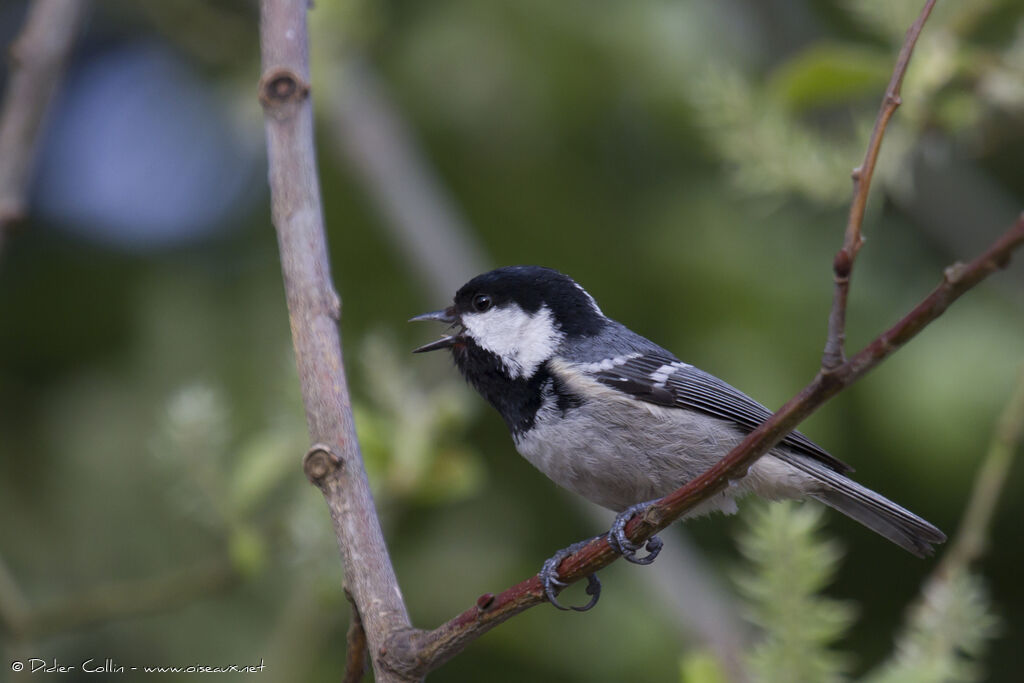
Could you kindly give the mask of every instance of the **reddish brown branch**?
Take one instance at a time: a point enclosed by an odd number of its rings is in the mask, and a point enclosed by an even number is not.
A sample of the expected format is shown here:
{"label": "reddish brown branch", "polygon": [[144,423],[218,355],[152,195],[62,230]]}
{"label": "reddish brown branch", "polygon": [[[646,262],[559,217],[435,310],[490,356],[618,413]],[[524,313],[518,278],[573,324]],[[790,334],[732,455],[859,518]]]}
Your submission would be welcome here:
{"label": "reddish brown branch", "polygon": [[[989,275],[1008,264],[1013,251],[1024,243],[1024,218],[1023,214],[1015,225],[972,262],[966,265],[957,264],[947,269],[941,283],[907,315],[850,359],[832,370],[819,372],[813,381],[769,419],[750,434],[722,460],[698,478],[652,505],[645,513],[632,519],[626,527],[627,536],[638,545],[694,507],[727,487],[731,481],[742,477],[750,466],[831,397],[854,382],[891,355],[945,311],[954,301]],[[389,648],[390,665],[413,674],[422,675],[448,660],[476,638],[511,617],[545,601],[540,579],[535,575],[495,596],[481,596],[476,605],[435,630],[399,634],[392,638]],[[564,560],[559,567],[559,578],[569,584],[605,567],[619,557],[601,536]]]}
{"label": "reddish brown branch", "polygon": [[10,226],[24,216],[27,187],[32,169],[37,139],[53,96],[59,86],[64,66],[88,3],[84,0],[36,0],[29,6],[23,30],[10,47],[11,72],[0,115],[0,247]]}
{"label": "reddish brown branch", "polygon": [[843,245],[834,259],[833,266],[835,284],[832,307],[828,321],[828,333],[822,359],[823,370],[830,371],[844,362],[846,312],[851,273],[858,253],[863,242],[862,227],[870,186],[884,134],[890,119],[901,102],[901,88],[917,39],[937,0],[927,0],[918,18],[908,30],[874,125],[863,161],[852,173],[853,185],[853,195]]}
{"label": "reddish brown branch", "polygon": [[359,609],[377,681],[401,681],[407,678],[379,666],[386,636],[411,628],[374,506],[354,427],[338,329],[340,302],[331,282],[315,157],[312,104],[310,98],[308,40],[306,18],[308,0],[262,0],[260,25],[263,68],[259,95],[264,106],[273,220],[277,232],[287,302],[301,386],[311,440],[316,444],[303,460],[306,473],[321,490],[329,508],[342,556],[346,583]]}

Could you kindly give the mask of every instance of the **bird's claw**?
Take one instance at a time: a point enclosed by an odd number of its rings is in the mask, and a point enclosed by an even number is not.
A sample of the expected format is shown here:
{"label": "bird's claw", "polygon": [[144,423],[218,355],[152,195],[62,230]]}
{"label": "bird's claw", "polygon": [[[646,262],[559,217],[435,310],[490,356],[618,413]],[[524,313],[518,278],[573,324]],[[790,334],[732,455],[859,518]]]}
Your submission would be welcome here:
{"label": "bird's claw", "polygon": [[[651,536],[643,546],[634,543],[625,536],[625,528],[629,520],[636,514],[646,509],[654,500],[633,505],[617,515],[608,533],[608,542],[611,547],[622,555],[624,559],[632,563],[643,565],[651,564],[656,558],[663,547],[663,541],[657,536]],[[642,547],[646,549],[647,555],[638,557],[636,553]]]}
{"label": "bird's claw", "polygon": [[592,597],[589,602],[582,606],[563,606],[557,599],[557,591],[564,587],[568,584],[558,578],[558,568],[563,559],[574,553],[589,543],[592,539],[571,545],[559,551],[549,559],[545,561],[538,575],[542,583],[545,595],[550,603],[555,607],[561,610],[572,610],[580,612],[587,611],[595,606],[600,598],[601,588],[601,583],[596,574],[590,574],[587,578],[588,583],[585,592]]}
{"label": "bird's claw", "polygon": [[[565,558],[579,550],[594,539],[589,539],[570,546],[559,551],[544,563],[538,575],[541,581],[545,596],[552,605],[561,610],[587,611],[597,604],[601,591],[601,584],[596,574],[588,574],[588,584],[585,592],[592,597],[584,606],[564,606],[557,601],[557,593],[568,584],[559,578],[558,567]],[[663,546],[662,540],[656,536],[651,536],[643,546],[633,543],[625,536],[625,528],[629,520],[636,514],[646,509],[654,500],[632,506],[618,514],[607,535],[609,545],[631,563],[644,565],[651,564],[659,554]],[[647,555],[637,557],[636,553],[643,547],[647,550]]]}

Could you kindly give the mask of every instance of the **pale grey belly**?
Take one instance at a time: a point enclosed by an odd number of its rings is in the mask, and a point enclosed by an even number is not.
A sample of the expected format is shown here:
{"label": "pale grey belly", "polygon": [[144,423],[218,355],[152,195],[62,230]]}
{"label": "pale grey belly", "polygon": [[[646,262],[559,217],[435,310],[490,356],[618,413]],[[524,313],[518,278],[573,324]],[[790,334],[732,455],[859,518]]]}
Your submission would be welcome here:
{"label": "pale grey belly", "polygon": [[[578,410],[570,410],[563,416],[544,411],[538,412],[536,428],[516,440],[517,450],[538,469],[558,484],[605,508],[620,511],[633,504],[661,497],[680,487],[708,469],[743,439],[744,434],[728,422],[693,412],[641,403],[631,399],[614,402],[614,408],[596,416],[588,416]],[[695,510],[694,515],[716,510],[732,512],[736,509],[733,498],[752,491],[769,498],[800,497],[820,484],[769,454],[757,462],[745,478]]]}

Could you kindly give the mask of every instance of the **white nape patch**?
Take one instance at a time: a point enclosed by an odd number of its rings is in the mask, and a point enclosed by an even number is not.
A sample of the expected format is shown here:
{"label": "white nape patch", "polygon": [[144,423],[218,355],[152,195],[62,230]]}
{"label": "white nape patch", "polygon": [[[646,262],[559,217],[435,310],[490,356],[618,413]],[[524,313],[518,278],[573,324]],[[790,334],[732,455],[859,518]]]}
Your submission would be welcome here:
{"label": "white nape patch", "polygon": [[582,365],[580,369],[585,372],[594,373],[604,371],[609,371],[619,366],[623,365],[630,360],[641,356],[643,354],[637,353],[633,353],[613,358],[608,358],[604,360]]}
{"label": "white nape patch", "polygon": [[680,362],[671,362],[673,363],[663,365],[649,375],[655,386],[662,387],[666,384],[669,377],[677,371],[690,366],[688,364]]}
{"label": "white nape patch", "polygon": [[564,333],[558,327],[549,308],[543,305],[535,314],[528,313],[516,304],[509,304],[480,313],[463,313],[462,323],[470,337],[481,347],[497,355],[512,378],[531,377],[539,366],[551,357],[564,337]]}
{"label": "white nape patch", "polygon": [[592,295],[589,294],[582,286],[575,282],[572,283],[585,295],[595,312],[603,317],[604,315]]}

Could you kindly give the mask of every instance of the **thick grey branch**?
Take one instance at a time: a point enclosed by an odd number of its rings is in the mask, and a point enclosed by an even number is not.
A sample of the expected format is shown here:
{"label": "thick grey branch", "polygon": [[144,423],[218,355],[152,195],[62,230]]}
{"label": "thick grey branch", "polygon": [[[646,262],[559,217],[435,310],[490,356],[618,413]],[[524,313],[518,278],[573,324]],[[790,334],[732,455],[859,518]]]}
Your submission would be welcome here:
{"label": "thick grey branch", "polygon": [[386,636],[411,628],[375,510],[354,427],[337,323],[341,304],[331,282],[315,159],[312,105],[310,99],[308,41],[306,20],[307,0],[261,0],[261,44],[263,68],[259,93],[265,112],[273,222],[277,232],[292,335],[311,440],[316,443],[304,461],[306,472],[322,491],[331,513],[342,556],[346,585],[358,605],[378,681],[409,680],[382,667],[380,657]]}

